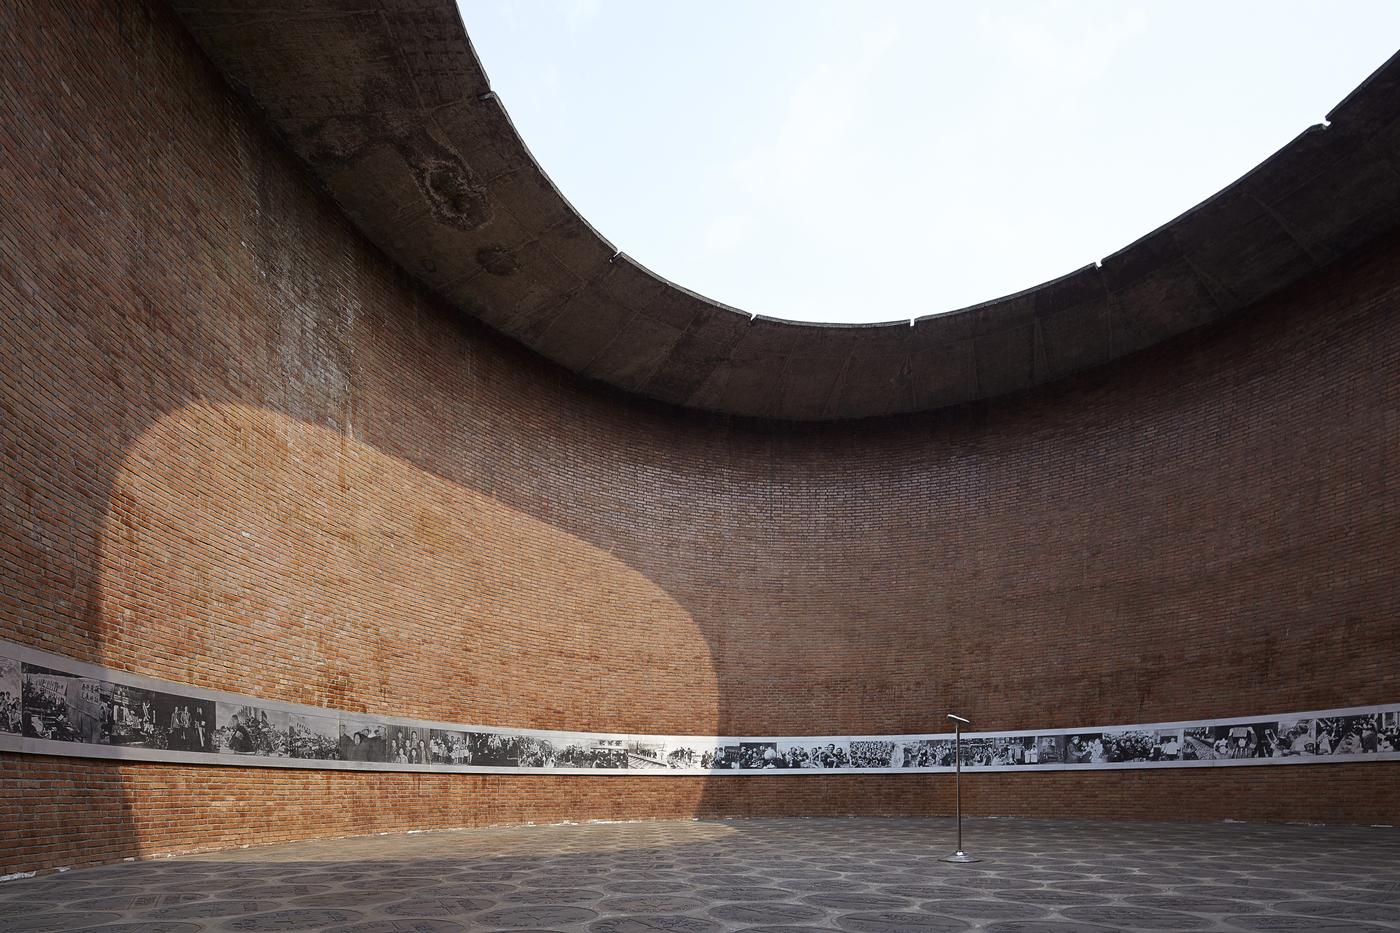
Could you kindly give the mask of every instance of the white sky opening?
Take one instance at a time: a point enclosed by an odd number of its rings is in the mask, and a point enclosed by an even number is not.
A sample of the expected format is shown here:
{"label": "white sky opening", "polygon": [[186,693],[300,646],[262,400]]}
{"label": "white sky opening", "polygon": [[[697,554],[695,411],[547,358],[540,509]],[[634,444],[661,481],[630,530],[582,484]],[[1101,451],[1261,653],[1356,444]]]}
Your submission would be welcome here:
{"label": "white sky opening", "polygon": [[572,204],[621,251],[677,284],[751,313],[798,320],[836,322],[893,321],[956,309],[1015,292],[1102,259],[1236,180],[1325,114],[1395,51],[1400,31],[1400,3],[1359,0],[1334,5],[1288,0],[1140,4],[1109,0],[1019,0],[998,4],[961,0],[716,0],[660,3],[648,0],[459,0],[464,22],[496,90],[533,154]]}

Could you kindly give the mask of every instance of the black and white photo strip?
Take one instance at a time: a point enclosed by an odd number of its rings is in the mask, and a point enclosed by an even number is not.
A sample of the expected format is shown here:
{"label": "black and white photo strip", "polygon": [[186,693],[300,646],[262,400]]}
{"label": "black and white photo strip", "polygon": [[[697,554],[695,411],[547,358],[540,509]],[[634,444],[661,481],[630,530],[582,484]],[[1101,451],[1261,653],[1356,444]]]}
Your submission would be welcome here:
{"label": "black and white photo strip", "polygon": [[[385,770],[536,771],[655,774],[723,774],[940,771],[954,768],[957,748],[951,734],[837,737],[735,737],[634,735],[558,732],[435,723],[296,705],[187,687],[102,668],[0,641],[0,750],[143,760],[203,761],[277,767],[367,768]],[[1400,702],[1389,706],[1342,709],[1264,718],[1228,718],[1199,722],[1046,730],[1008,734],[965,733],[961,740],[961,766],[973,770],[1210,766],[1400,758]]]}

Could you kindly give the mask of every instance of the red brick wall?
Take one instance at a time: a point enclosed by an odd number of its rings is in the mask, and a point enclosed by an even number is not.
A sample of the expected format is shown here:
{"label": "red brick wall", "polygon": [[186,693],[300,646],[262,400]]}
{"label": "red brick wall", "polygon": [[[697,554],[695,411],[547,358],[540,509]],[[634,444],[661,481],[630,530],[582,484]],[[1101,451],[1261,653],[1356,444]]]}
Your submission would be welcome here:
{"label": "red brick wall", "polygon": [[[0,872],[108,861],[147,854],[188,852],[318,837],[336,837],[387,832],[591,819],[648,819],[744,816],[801,816],[857,813],[870,816],[951,815],[952,780],[945,774],[835,775],[820,777],[631,777],[378,773],[119,764],[80,759],[0,756],[0,824],[18,831],[6,837]],[[1370,822],[1376,817],[1378,798],[1392,797],[1376,779],[1376,764],[1158,770],[968,774],[964,783],[964,813],[1116,819],[1239,819],[1281,821]]]}
{"label": "red brick wall", "polygon": [[[1400,242],[1392,238],[1238,320],[1042,392],[930,415],[859,424],[765,425],[671,410],[588,384],[467,322],[391,268],[306,181],[160,6],[16,2],[0,11],[0,636],[97,663],[202,686],[341,708],[498,725],[709,734],[847,734],[933,730],[952,706],[988,729],[1163,721],[1390,702],[1400,697],[1400,480]],[[0,755],[0,838],[22,840],[0,858],[0,872],[145,853],[324,834],[538,820],[766,813],[946,813],[946,784],[928,776],[648,779],[335,773],[132,765]],[[1372,792],[1382,765],[978,776],[969,811],[1176,818],[1242,817],[1400,823],[1397,798]]]}

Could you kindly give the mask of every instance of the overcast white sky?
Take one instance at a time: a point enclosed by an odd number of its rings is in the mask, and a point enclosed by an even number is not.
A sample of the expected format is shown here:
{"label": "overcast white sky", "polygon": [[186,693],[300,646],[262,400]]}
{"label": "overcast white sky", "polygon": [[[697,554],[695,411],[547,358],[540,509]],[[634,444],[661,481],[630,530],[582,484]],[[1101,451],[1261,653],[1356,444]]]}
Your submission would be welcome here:
{"label": "overcast white sky", "polygon": [[540,164],[580,212],[617,247],[664,277],[745,311],[806,321],[884,321],[947,311],[1016,291],[1101,259],[1225,186],[1322,117],[1400,45],[1400,1],[1267,0],[1136,2],[1129,0],[1004,0],[460,0],[464,22],[496,90]]}

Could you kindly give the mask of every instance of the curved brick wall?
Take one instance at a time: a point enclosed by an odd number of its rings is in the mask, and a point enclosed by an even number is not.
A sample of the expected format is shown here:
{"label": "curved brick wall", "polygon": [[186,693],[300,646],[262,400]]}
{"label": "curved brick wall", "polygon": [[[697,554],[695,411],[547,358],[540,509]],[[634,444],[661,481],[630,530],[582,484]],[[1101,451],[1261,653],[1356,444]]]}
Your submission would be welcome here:
{"label": "curved brick wall", "polygon": [[[0,192],[7,192],[0,235],[0,636],[78,659],[206,687],[347,709],[508,726],[702,734],[848,734],[932,731],[946,708],[962,707],[986,730],[1174,720],[1391,702],[1400,694],[1400,313],[1400,239],[1381,241],[1240,319],[1033,395],[888,421],[798,426],[702,417],[589,385],[451,313],[371,250],[304,178],[163,9],[130,4],[61,11],[24,1],[0,13]],[[21,844],[0,850],[0,873],[145,853],[330,834],[537,820],[736,814],[948,812],[948,781],[927,775],[721,779],[297,772],[0,756],[0,822]],[[1374,793],[1377,764],[1303,768],[983,775],[967,783],[972,813],[1400,822],[1395,796]]]}

